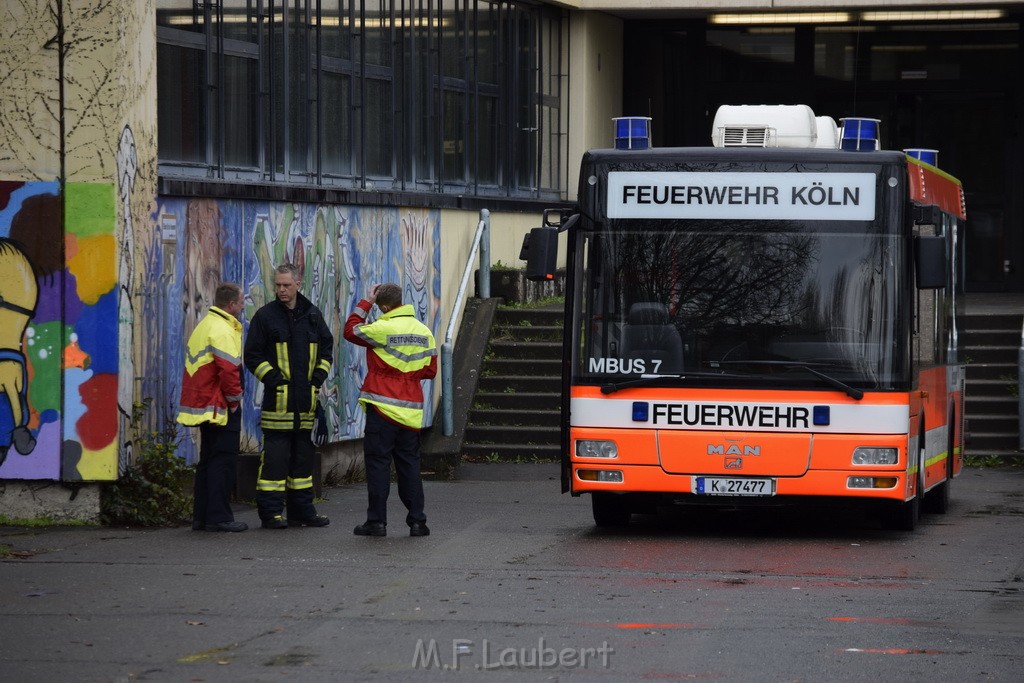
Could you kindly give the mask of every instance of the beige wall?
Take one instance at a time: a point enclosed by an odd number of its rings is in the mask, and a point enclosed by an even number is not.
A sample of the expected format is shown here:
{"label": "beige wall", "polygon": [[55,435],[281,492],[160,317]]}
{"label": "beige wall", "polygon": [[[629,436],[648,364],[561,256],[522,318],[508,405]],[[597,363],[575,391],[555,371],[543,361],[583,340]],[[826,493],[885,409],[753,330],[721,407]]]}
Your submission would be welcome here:
{"label": "beige wall", "polygon": [[[442,342],[458,292],[480,218],[480,211],[442,210],[441,216],[442,306],[442,329],[437,340],[439,346]],[[519,268],[525,267],[525,262],[518,260],[523,238],[531,229],[540,226],[542,219],[541,211],[526,213],[492,212],[490,216],[490,263],[495,264],[499,262],[504,265]],[[471,272],[467,288],[468,296],[475,296],[475,274]],[[472,272],[479,268],[479,253],[471,266]],[[564,238],[560,247],[560,263],[564,263]],[[456,323],[456,333],[461,317]]]}
{"label": "beige wall", "polygon": [[11,3],[6,1],[0,8],[0,80],[4,85],[0,105],[0,179],[14,181],[53,180],[60,175],[60,147],[58,71],[57,50],[44,47],[54,31],[48,2]]}
{"label": "beige wall", "polygon": [[571,17],[571,37],[569,109],[570,113],[567,192],[568,200],[576,200],[580,162],[587,149],[612,147],[614,143],[611,118],[623,115],[621,106],[623,87],[622,59],[623,25],[620,19],[597,12],[572,12]]}

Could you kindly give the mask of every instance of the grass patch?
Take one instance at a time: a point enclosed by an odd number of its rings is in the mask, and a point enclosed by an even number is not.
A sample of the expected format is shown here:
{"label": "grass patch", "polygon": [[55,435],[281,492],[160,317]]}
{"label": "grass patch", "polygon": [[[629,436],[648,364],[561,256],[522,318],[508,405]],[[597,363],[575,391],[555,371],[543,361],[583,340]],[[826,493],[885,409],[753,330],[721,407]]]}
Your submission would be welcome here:
{"label": "grass patch", "polygon": [[43,528],[61,526],[83,527],[94,526],[90,523],[82,520],[70,519],[63,519],[59,520],[46,516],[35,518],[13,518],[6,515],[0,515],[0,526],[13,526],[33,528]]}
{"label": "grass patch", "polygon": [[565,296],[550,296],[530,301],[522,302],[505,302],[497,308],[508,310],[529,309],[559,305],[564,305],[565,301]]}
{"label": "grass patch", "polygon": [[963,463],[967,466],[975,468],[1024,468],[1024,455],[966,455]]}

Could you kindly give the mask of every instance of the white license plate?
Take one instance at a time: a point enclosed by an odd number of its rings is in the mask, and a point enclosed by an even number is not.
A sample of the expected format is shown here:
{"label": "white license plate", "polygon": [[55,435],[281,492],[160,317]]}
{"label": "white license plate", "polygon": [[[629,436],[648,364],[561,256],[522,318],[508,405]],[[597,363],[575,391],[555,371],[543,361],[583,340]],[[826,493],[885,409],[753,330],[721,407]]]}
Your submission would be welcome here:
{"label": "white license plate", "polygon": [[775,478],[702,477],[704,476],[693,477],[693,493],[704,495],[737,496],[771,496],[775,494]]}

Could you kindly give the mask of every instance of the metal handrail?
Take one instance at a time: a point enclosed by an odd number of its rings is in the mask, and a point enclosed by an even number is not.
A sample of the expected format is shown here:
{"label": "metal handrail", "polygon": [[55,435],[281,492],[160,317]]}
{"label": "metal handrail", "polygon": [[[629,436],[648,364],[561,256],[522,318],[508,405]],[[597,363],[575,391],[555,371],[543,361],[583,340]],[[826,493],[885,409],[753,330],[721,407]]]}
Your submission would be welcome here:
{"label": "metal handrail", "polygon": [[444,341],[441,346],[441,369],[442,381],[441,392],[442,414],[442,428],[444,437],[454,433],[453,416],[453,385],[452,368],[453,346],[452,341],[460,312],[464,309],[467,289],[476,256],[479,250],[479,279],[478,286],[480,298],[485,299],[490,298],[490,271],[489,238],[490,216],[488,209],[481,209],[479,221],[473,243],[450,317]]}

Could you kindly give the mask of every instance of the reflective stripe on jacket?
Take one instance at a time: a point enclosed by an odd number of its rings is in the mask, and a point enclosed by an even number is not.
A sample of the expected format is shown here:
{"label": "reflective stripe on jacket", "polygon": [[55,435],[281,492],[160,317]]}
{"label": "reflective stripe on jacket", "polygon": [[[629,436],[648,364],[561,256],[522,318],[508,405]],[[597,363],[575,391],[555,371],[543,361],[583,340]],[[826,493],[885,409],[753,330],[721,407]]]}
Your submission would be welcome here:
{"label": "reflective stripe on jacket", "polygon": [[214,306],[197,325],[188,341],[185,357],[185,366],[182,379],[181,396],[176,419],[181,424],[192,426],[208,423],[227,425],[229,408],[241,402],[243,390],[241,378],[242,352],[242,325],[235,317]]}
{"label": "reflective stripe on jacket", "polygon": [[367,373],[358,400],[365,410],[367,403],[375,406],[384,417],[405,428],[419,430],[423,425],[423,394],[421,380],[435,378],[438,366],[435,339],[427,326],[417,320],[413,306],[407,304],[383,314],[372,323],[364,323],[366,316],[373,304],[363,299],[346,321],[344,332],[345,340],[367,348]]}

